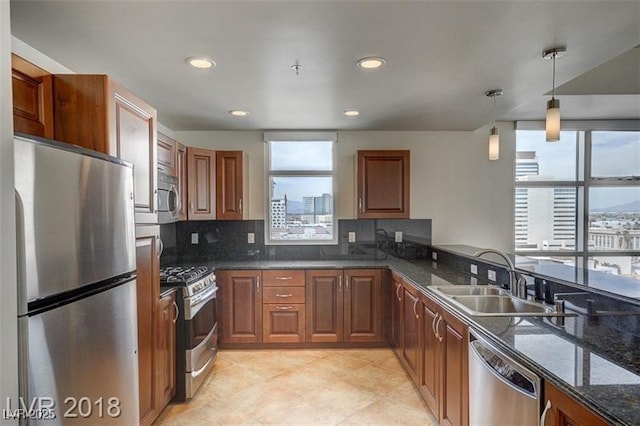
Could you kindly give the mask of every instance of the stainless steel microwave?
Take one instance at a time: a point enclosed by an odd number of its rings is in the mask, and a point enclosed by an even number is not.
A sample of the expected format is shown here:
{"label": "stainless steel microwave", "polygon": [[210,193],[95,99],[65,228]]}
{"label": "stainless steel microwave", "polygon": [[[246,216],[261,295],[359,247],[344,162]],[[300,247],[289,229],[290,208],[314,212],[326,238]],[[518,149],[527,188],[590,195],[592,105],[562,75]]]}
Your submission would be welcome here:
{"label": "stainless steel microwave", "polygon": [[180,195],[178,191],[178,184],[177,177],[165,174],[165,173],[158,171],[158,223],[162,224],[171,223],[178,221],[180,206]]}

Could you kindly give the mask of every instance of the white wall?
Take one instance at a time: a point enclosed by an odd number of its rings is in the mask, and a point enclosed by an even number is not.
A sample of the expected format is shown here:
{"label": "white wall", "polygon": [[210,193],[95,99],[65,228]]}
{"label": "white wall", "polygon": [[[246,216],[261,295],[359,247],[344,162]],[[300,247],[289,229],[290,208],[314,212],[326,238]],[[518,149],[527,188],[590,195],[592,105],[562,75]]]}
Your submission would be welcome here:
{"label": "white wall", "polygon": [[[13,131],[11,77],[11,62],[10,5],[8,0],[0,0],[0,154],[0,269],[2,276],[0,283],[0,400],[4,409],[7,398],[12,398],[15,405],[18,393],[17,312],[17,295],[15,241],[15,219],[13,165]],[[5,420],[0,415],[0,423],[5,424],[18,424]]]}
{"label": "white wall", "polygon": [[[491,247],[512,251],[513,239],[513,214],[515,133],[512,123],[500,123],[501,135],[501,159],[497,161],[488,161],[488,127],[472,132],[454,132],[352,131],[338,132],[338,179],[337,214],[340,219],[355,218],[355,154],[358,149],[411,149],[411,218],[429,218],[433,220],[432,235],[434,244],[465,244]],[[265,215],[264,151],[263,132],[257,131],[199,132],[177,131],[173,135],[187,146],[215,149],[242,150],[248,154],[249,190],[249,219],[263,219]]]}

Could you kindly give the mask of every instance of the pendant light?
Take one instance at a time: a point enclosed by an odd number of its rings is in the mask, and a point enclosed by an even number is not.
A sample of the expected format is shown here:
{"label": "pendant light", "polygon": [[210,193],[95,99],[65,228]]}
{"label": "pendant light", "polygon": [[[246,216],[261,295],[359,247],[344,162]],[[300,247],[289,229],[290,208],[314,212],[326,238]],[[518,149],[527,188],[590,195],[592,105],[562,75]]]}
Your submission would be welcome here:
{"label": "pendant light", "polygon": [[560,104],[558,99],[555,99],[555,64],[556,58],[562,58],[566,53],[566,47],[557,47],[544,51],[542,55],[544,59],[553,61],[552,95],[552,98],[547,102],[546,125],[546,142],[555,142],[560,140]]}
{"label": "pendant light", "polygon": [[499,89],[495,89],[485,92],[485,95],[488,97],[493,98],[493,125],[490,131],[489,142],[489,160],[499,160],[499,133],[495,121],[495,113],[496,97],[502,96],[503,92]]}

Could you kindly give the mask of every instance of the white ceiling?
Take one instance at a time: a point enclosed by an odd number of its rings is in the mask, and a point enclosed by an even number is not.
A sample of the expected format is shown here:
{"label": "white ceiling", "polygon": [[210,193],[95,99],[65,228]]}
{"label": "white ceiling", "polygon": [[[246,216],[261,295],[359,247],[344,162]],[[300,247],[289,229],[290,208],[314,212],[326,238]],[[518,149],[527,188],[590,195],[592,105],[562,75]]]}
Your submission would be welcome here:
{"label": "white ceiling", "polygon": [[[564,118],[640,118],[640,56],[634,47],[640,45],[640,1],[400,1],[241,1],[28,1],[11,1],[11,32],[18,38],[78,73],[107,73],[157,108],[161,122],[174,130],[279,129],[474,130],[492,121],[492,104],[483,92],[500,87],[505,93],[497,102],[498,119],[542,119],[551,84],[551,63],[541,59],[542,50],[565,44],[569,53],[557,62],[557,79]],[[384,69],[365,73],[354,65],[359,57],[381,55],[388,61]],[[218,63],[213,70],[190,69],[183,60],[190,55],[208,55]],[[228,115],[229,109],[247,109],[251,115],[241,119]],[[346,118],[341,112],[352,107],[362,112],[358,118]],[[304,68],[298,76],[290,68],[297,60]]]}

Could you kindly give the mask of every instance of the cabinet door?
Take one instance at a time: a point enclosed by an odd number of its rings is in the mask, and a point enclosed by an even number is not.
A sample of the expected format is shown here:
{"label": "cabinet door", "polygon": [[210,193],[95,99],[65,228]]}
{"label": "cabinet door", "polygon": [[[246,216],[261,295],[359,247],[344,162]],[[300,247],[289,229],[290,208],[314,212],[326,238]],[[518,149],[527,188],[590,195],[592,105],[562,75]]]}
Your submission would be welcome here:
{"label": "cabinet door", "polygon": [[437,332],[443,339],[444,350],[441,365],[443,375],[442,394],[443,401],[442,408],[441,424],[448,425],[462,426],[468,424],[468,329],[466,325],[447,311],[443,309],[441,310],[442,320],[437,322],[438,327]]}
{"label": "cabinet door", "polygon": [[345,278],[344,293],[344,340],[351,342],[383,342],[382,329],[381,274],[380,269],[354,269],[344,271]]}
{"label": "cabinet door", "polygon": [[403,284],[402,322],[403,326],[401,330],[402,342],[401,359],[410,377],[413,379],[414,383],[418,383],[418,373],[420,360],[419,331],[420,317],[419,306],[419,298],[417,290],[407,284]]}
{"label": "cabinet door", "polygon": [[242,151],[216,151],[216,215],[217,219],[228,220],[241,220],[243,217],[243,172]]}
{"label": "cabinet door", "polygon": [[263,341],[266,343],[301,343],[305,341],[305,304],[293,304],[282,303],[278,304],[263,304]]}
{"label": "cabinet door", "polygon": [[422,327],[421,332],[422,339],[421,344],[421,367],[419,373],[419,390],[424,400],[431,411],[435,416],[439,418],[440,408],[440,373],[441,351],[443,347],[440,343],[435,333],[435,326],[439,317],[438,310],[438,306],[435,301],[423,295],[420,304],[422,311],[421,323]]}
{"label": "cabinet door", "polygon": [[605,420],[548,382],[544,383],[545,400],[552,405],[550,409],[546,414],[544,425],[541,421],[541,426],[604,426],[608,424]]}
{"label": "cabinet door", "polygon": [[176,161],[177,157],[176,152],[176,141],[160,132],[157,132],[157,168],[164,173],[175,177],[177,172],[176,167]]}
{"label": "cabinet door", "polygon": [[358,218],[409,218],[410,174],[410,151],[357,151],[357,204]]}
{"label": "cabinet door", "polygon": [[12,53],[12,78],[14,131],[42,137],[54,138],[53,117],[52,76],[44,70]]}
{"label": "cabinet door", "polygon": [[140,422],[143,426],[151,424],[159,414],[156,380],[156,367],[157,363],[156,354],[155,318],[159,287],[159,253],[158,249],[159,237],[157,233],[152,232],[138,235],[136,240],[137,292],[138,340],[139,384]]}
{"label": "cabinet door", "polygon": [[215,151],[188,147],[187,150],[187,169],[188,177],[187,181],[188,189],[188,220],[215,220]]}
{"label": "cabinet door", "polygon": [[160,411],[167,405],[175,393],[176,385],[176,327],[175,323],[178,315],[175,292],[158,300],[157,311],[157,351],[156,380],[157,390],[156,395],[158,399],[157,407]]}
{"label": "cabinet door", "polygon": [[343,298],[343,275],[342,270],[307,270],[306,275],[306,341],[311,342],[342,342],[344,337],[343,312],[344,307]]}
{"label": "cabinet door", "polygon": [[187,151],[186,146],[176,141],[176,175],[178,179],[178,190],[180,199],[178,221],[187,220],[188,192],[187,181],[188,183],[187,168]]}
{"label": "cabinet door", "polygon": [[393,273],[392,276],[391,313],[391,319],[392,323],[391,328],[391,340],[392,346],[398,350],[401,350],[402,342],[401,336],[402,322],[402,317],[401,313],[402,305],[402,279],[397,274]]}
{"label": "cabinet door", "polygon": [[221,300],[222,314],[221,318],[222,334],[220,338],[221,343],[261,343],[262,327],[261,275],[260,271],[220,271],[217,275],[220,291],[219,299]]}
{"label": "cabinet door", "polygon": [[110,107],[111,106],[109,141],[111,152],[115,152],[117,157],[134,164],[134,195],[136,224],[157,224],[157,127],[157,111],[116,82],[109,80]]}

